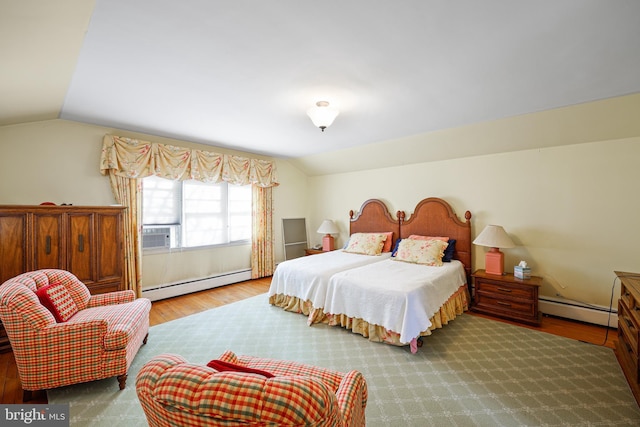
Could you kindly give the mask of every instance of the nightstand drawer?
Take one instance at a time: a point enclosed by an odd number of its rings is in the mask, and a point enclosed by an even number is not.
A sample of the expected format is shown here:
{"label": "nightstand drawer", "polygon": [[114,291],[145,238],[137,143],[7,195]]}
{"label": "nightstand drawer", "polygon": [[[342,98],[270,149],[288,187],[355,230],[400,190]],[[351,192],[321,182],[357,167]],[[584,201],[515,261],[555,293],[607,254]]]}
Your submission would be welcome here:
{"label": "nightstand drawer", "polygon": [[506,297],[516,299],[521,299],[531,301],[534,299],[535,290],[531,286],[521,287],[516,284],[511,283],[509,284],[489,282],[482,280],[476,281],[476,291],[480,294],[490,294],[496,297]]}
{"label": "nightstand drawer", "polygon": [[522,316],[534,318],[537,314],[537,306],[532,302],[521,301],[502,298],[491,295],[487,295],[480,293],[477,296],[476,305],[477,309],[483,309],[494,313],[499,312],[517,317]]}

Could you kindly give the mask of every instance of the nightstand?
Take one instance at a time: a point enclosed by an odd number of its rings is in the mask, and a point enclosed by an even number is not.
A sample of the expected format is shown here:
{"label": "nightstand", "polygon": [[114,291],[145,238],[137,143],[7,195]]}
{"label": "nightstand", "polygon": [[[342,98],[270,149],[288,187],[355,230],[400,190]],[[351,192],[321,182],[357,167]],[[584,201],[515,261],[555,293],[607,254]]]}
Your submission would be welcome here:
{"label": "nightstand", "polygon": [[307,248],[309,249],[305,249],[305,255],[311,255],[320,254],[324,252],[322,249],[317,249]]}
{"label": "nightstand", "polygon": [[542,277],[533,276],[529,279],[516,279],[513,274],[497,275],[488,274],[483,270],[479,270],[473,273],[475,291],[471,311],[487,314],[511,320],[540,326],[541,320],[541,314],[538,308],[538,298]]}

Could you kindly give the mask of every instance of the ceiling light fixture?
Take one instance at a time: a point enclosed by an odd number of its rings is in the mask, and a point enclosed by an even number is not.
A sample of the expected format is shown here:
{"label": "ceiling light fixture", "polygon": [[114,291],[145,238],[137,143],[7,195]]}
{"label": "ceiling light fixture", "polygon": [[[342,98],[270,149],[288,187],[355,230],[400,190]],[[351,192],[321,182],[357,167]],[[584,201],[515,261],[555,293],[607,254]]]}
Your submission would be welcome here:
{"label": "ceiling light fixture", "polygon": [[311,107],[307,112],[307,114],[310,118],[314,124],[314,125],[318,127],[324,132],[325,129],[333,123],[334,119],[338,116],[339,112],[338,110],[329,106],[329,102],[325,101],[318,101],[315,107]]}

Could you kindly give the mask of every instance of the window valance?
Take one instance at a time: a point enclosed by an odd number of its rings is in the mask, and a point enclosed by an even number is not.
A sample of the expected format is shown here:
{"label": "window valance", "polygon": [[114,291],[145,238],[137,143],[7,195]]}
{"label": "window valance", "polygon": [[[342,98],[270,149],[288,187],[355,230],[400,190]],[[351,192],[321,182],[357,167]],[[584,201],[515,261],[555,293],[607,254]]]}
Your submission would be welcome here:
{"label": "window valance", "polygon": [[100,164],[100,171],[105,176],[110,169],[117,175],[130,178],[142,178],[153,175],[174,180],[185,180],[192,179],[205,182],[219,182],[224,181],[239,185],[255,184],[260,187],[271,187],[279,185],[277,175],[276,164],[272,161],[247,158],[225,154],[221,154],[210,151],[191,149],[164,144],[155,143],[111,135],[104,135]]}

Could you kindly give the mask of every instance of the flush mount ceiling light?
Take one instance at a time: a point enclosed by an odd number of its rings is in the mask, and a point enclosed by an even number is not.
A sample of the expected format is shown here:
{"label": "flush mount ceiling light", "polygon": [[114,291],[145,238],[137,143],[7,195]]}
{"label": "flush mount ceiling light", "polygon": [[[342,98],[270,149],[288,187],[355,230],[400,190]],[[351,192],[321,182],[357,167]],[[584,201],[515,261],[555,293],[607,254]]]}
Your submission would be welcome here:
{"label": "flush mount ceiling light", "polygon": [[329,102],[325,101],[318,101],[315,107],[311,107],[307,112],[307,114],[313,122],[315,126],[319,127],[323,132],[327,127],[331,125],[339,113],[338,110],[329,106]]}

